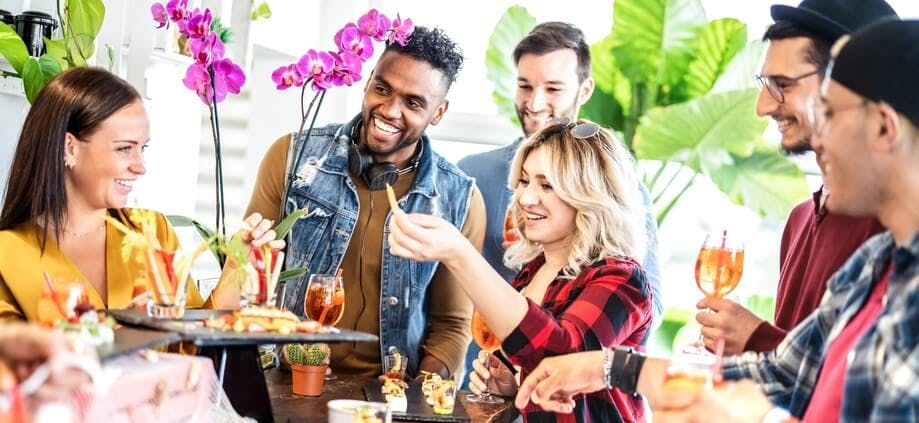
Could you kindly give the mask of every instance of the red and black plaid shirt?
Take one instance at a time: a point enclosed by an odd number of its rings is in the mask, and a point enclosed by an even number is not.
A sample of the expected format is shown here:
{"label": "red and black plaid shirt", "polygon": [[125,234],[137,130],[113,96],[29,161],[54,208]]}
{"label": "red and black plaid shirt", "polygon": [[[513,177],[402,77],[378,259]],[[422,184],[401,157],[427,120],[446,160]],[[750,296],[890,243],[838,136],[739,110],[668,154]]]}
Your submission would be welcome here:
{"label": "red and black plaid shirt", "polygon": [[[610,257],[598,261],[586,268],[574,279],[562,279],[557,277],[548,286],[541,306],[529,300],[529,310],[518,326],[503,342],[502,349],[509,359],[522,368],[522,379],[545,357],[622,345],[642,351],[651,327],[652,309],[652,295],[643,269],[634,259],[619,257]],[[556,414],[543,411],[537,406],[529,405],[523,412],[524,422],[631,422],[644,421],[642,398],[612,389],[576,397],[576,406],[572,414]],[[540,255],[521,270],[511,284],[519,291],[529,284],[538,270],[545,262],[544,256]]]}

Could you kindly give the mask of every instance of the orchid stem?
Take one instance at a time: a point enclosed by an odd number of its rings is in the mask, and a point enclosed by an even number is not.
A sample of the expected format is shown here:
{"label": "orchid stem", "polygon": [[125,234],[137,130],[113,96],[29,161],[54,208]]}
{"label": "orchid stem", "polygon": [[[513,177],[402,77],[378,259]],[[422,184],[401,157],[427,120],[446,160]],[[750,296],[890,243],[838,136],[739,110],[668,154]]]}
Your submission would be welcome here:
{"label": "orchid stem", "polygon": [[[288,176],[284,193],[285,197],[289,191],[296,172],[299,167],[302,151],[315,124],[319,109],[323,101],[326,91],[316,92],[306,111],[301,117],[301,123],[296,134],[292,135],[291,143],[296,143],[300,138],[307,119],[312,112],[315,104],[316,106],[316,112],[314,113],[307,131],[307,138],[301,147],[295,151],[296,156],[292,167]],[[303,101],[305,98],[305,88],[309,81],[308,79],[304,84],[304,88],[301,92],[301,113],[303,109]],[[283,219],[285,208],[282,206],[279,215],[279,219]],[[287,200],[282,198],[282,204]]]}
{"label": "orchid stem", "polygon": [[216,208],[216,229],[221,235],[226,236],[225,219],[225,212],[222,164],[221,144],[219,120],[217,105],[215,74],[212,64],[208,69],[212,91],[211,114],[211,125],[215,146],[215,169],[217,186],[216,187],[216,197],[217,201]]}

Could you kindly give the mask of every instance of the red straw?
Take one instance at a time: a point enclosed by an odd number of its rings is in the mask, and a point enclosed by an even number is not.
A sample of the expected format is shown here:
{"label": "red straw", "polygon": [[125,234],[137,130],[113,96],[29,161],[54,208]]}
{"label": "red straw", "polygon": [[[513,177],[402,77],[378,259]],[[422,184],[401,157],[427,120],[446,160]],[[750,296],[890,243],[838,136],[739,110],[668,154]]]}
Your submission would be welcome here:
{"label": "red straw", "polygon": [[64,320],[69,317],[67,312],[65,310],[63,304],[60,303],[58,296],[57,290],[54,288],[52,279],[48,272],[44,272],[44,276],[45,282],[51,294],[53,302]]}
{"label": "red straw", "polygon": [[723,259],[727,252],[726,249],[726,243],[727,233],[726,229],[723,230],[721,246],[718,252],[718,259],[716,271],[715,280],[713,281],[714,295],[712,295],[716,298],[720,298],[720,277],[723,265]]}
{"label": "red straw", "polygon": [[725,345],[725,338],[718,338],[716,346],[715,355],[716,353],[715,361],[713,365],[713,384],[716,386],[720,385],[723,381],[722,366],[722,361]]}

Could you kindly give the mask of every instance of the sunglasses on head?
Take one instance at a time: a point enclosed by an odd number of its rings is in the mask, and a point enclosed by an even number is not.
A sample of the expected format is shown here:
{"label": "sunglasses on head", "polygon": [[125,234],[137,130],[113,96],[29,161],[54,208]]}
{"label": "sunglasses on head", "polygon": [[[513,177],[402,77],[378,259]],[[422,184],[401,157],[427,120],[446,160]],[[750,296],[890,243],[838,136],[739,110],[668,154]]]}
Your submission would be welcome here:
{"label": "sunglasses on head", "polygon": [[553,135],[563,130],[568,129],[571,136],[577,139],[585,139],[595,136],[600,130],[600,126],[592,122],[583,122],[579,123],[568,117],[557,117],[550,120],[545,128],[540,132],[540,142]]}

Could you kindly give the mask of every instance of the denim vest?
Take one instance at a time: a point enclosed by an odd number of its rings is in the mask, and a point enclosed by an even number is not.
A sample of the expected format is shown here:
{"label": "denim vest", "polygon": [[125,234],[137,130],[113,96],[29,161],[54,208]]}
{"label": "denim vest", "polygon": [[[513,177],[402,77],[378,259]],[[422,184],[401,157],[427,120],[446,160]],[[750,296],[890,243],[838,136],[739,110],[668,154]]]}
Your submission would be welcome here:
{"label": "denim vest", "polygon": [[[353,125],[361,124],[359,116],[346,124],[335,124],[313,130],[304,146],[305,135],[300,137],[290,151],[300,152],[300,163],[285,200],[285,213],[307,206],[308,213],[293,226],[289,239],[287,267],[307,267],[307,274],[288,282],[284,302],[294,313],[302,314],[305,291],[311,274],[334,274],[341,264],[355,229],[359,206],[357,192],[348,169],[348,148]],[[418,369],[420,350],[427,324],[427,291],[438,262],[419,262],[391,256],[388,241],[390,213],[386,218],[382,249],[380,292],[380,349],[381,357],[395,348],[409,358],[408,370],[414,374]],[[421,137],[422,149],[413,186],[407,194],[398,200],[400,208],[408,213],[435,210],[439,216],[459,228],[465,223],[474,181],[454,165],[435,153],[427,135]],[[291,155],[290,163],[297,159]]]}

